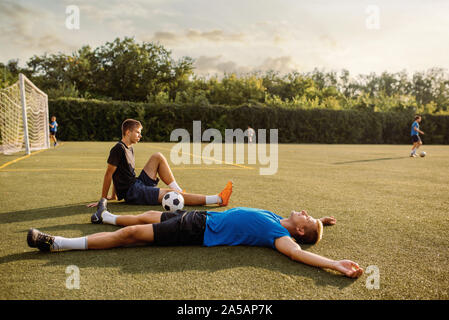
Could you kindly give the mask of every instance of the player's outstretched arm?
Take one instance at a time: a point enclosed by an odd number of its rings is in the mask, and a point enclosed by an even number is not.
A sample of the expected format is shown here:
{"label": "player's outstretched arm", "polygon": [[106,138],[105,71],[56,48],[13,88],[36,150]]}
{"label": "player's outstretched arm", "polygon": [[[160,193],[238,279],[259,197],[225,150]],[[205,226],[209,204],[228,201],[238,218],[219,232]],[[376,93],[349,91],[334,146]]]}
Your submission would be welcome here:
{"label": "player's outstretched arm", "polygon": [[276,249],[280,252],[291,258],[293,260],[309,265],[321,268],[326,268],[338,271],[342,273],[346,276],[352,278],[357,278],[363,274],[363,269],[359,267],[356,263],[349,260],[342,260],[338,261],[332,260],[310,252],[304,251],[300,248],[300,246],[289,237],[287,236],[276,239],[275,244]]}

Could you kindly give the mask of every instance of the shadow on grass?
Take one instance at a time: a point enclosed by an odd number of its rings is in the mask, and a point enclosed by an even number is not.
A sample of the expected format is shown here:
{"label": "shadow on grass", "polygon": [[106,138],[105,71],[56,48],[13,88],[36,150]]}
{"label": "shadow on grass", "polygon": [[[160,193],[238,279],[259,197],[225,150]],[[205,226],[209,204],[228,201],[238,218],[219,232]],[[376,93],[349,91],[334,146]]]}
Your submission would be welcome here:
{"label": "shadow on grass", "polygon": [[[61,206],[56,206],[50,207],[0,213],[0,224],[39,220],[46,219],[65,217],[74,215],[85,214],[87,218],[87,221],[90,221],[90,217],[96,210],[96,208],[90,208],[86,207],[86,203],[76,203],[78,204],[73,204]],[[118,214],[129,214],[127,213],[138,214],[149,210],[162,211],[162,207],[160,205],[152,206],[132,205],[121,202],[108,203],[108,209],[111,213]],[[189,207],[184,208],[187,210],[204,210],[204,207]],[[214,210],[223,207],[213,206],[208,206],[206,210]]]}
{"label": "shadow on grass", "polygon": [[335,165],[348,164],[355,163],[372,162],[379,161],[392,160],[405,159],[410,157],[395,157],[391,158],[391,157],[389,158],[378,158],[374,159],[358,160],[341,162],[332,163]]}
{"label": "shadow on grass", "polygon": [[[325,287],[329,286],[342,289],[353,284],[353,280],[331,271],[327,271],[295,262],[278,252],[270,248],[239,246],[230,247],[224,246],[210,248],[198,246],[168,247],[160,247],[151,246],[120,248],[105,250],[79,251],[70,251],[54,253],[44,253],[34,249],[28,252],[11,254],[0,258],[0,265],[22,261],[35,261],[39,264],[39,268],[48,267],[58,267],[65,268],[70,265],[77,265],[80,269],[87,268],[119,268],[122,273],[133,274],[143,274],[149,277],[172,272],[182,273],[188,271],[196,271],[212,273],[225,270],[231,270],[242,267],[258,269],[266,269],[277,274],[305,277],[313,280],[317,286]],[[24,233],[24,246],[25,244],[26,233]]]}
{"label": "shadow on grass", "polygon": [[[38,220],[65,217],[75,215],[84,214],[88,217],[88,221],[90,221],[90,217],[96,210],[96,208],[90,208],[86,207],[87,202],[67,205],[41,208],[27,210],[6,212],[4,213],[0,213],[0,224]],[[113,213],[119,214],[134,213],[141,213],[150,210],[154,210],[161,211],[162,207],[158,205],[156,206],[142,206],[125,204],[124,202],[108,203],[108,210]]]}

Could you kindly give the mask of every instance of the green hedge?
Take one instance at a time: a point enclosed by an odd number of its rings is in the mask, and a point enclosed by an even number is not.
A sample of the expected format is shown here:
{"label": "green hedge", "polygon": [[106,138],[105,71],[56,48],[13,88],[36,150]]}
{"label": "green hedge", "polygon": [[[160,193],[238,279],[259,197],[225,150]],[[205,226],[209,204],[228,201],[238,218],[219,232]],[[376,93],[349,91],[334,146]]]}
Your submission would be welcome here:
{"label": "green hedge", "polygon": [[[55,115],[59,124],[58,137],[66,141],[108,141],[121,139],[120,127],[123,120],[127,118],[133,118],[141,121],[144,127],[143,133],[143,141],[153,141],[158,142],[169,141],[172,130],[179,128],[187,129],[192,134],[193,120],[202,120],[202,131],[210,128],[219,129],[223,135],[226,128],[245,130],[249,124],[256,129],[279,129],[279,143],[379,144],[410,144],[410,129],[414,114],[409,112],[395,113],[387,113],[317,109],[307,110],[245,105],[237,107],[218,106],[164,105],[118,101],[106,101],[64,98],[49,100],[50,115]],[[425,134],[422,138],[426,144],[449,144],[449,116],[423,115],[421,127]]]}

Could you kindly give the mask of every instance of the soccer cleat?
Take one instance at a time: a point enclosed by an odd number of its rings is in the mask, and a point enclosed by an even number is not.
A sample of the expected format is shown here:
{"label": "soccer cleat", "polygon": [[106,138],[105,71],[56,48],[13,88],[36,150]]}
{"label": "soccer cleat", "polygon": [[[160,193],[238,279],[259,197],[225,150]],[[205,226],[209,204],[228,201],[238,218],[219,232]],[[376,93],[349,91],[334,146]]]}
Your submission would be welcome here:
{"label": "soccer cleat", "polygon": [[99,208],[91,217],[91,223],[96,224],[101,224],[103,222],[102,213],[107,209],[103,208]]}
{"label": "soccer cleat", "polygon": [[52,246],[54,242],[55,237],[41,232],[38,230],[33,228],[28,231],[27,240],[28,245],[33,248],[38,248],[40,251],[49,252],[52,250]]}
{"label": "soccer cleat", "polygon": [[415,154],[411,154],[410,157],[417,157],[417,155]]}
{"label": "soccer cleat", "polygon": [[218,195],[222,200],[222,203],[218,204],[221,206],[227,206],[229,202],[230,197],[232,193],[232,189],[233,185],[232,181],[228,181],[226,186],[225,187]]}
{"label": "soccer cleat", "polygon": [[107,201],[105,198],[101,198],[97,206],[97,210],[91,217],[91,222],[94,224],[100,224],[103,222],[102,215],[103,211],[107,210],[106,203],[107,205]]}

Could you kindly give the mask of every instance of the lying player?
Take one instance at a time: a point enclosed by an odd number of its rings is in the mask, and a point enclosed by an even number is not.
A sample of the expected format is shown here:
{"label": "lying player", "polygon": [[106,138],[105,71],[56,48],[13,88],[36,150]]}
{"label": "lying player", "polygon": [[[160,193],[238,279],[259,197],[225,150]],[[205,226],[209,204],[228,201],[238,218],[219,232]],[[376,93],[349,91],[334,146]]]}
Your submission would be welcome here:
{"label": "lying player", "polygon": [[125,215],[119,216],[112,214],[106,210],[96,212],[90,220],[94,223],[100,223],[116,225],[125,227],[112,232],[104,232],[78,238],[66,238],[44,234],[36,229],[30,229],[27,236],[28,246],[45,251],[104,249],[125,246],[147,244],[154,244],[160,246],[193,245],[213,246],[230,245],[264,246],[274,248],[292,259],[312,266],[336,270],[351,278],[358,278],[364,271],[354,262],[347,260],[336,261],[302,250],[298,243],[318,243],[322,237],[323,225],[331,225],[337,223],[333,217],[328,217],[316,219],[308,215],[306,211],[297,212],[293,210],[288,218],[284,218],[267,210],[240,207],[227,210],[223,212],[201,211],[179,211],[175,213],[167,212],[149,211],[139,215]]}

